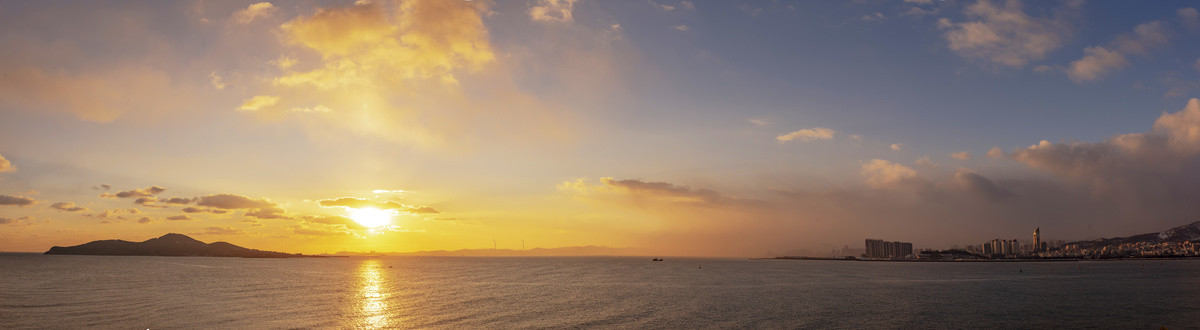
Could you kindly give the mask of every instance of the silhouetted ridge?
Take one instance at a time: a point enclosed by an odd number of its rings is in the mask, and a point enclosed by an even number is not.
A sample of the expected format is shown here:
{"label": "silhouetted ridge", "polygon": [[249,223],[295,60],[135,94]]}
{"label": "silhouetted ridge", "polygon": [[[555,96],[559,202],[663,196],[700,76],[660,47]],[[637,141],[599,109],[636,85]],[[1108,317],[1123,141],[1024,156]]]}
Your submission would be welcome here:
{"label": "silhouetted ridge", "polygon": [[150,239],[142,242],[132,242],[121,240],[99,240],[80,245],[67,247],[54,246],[44,254],[75,255],[121,255],[144,256],[201,256],[224,257],[272,258],[309,257],[299,254],[293,254],[244,248],[225,242],[205,243],[182,234],[170,233],[157,238]]}

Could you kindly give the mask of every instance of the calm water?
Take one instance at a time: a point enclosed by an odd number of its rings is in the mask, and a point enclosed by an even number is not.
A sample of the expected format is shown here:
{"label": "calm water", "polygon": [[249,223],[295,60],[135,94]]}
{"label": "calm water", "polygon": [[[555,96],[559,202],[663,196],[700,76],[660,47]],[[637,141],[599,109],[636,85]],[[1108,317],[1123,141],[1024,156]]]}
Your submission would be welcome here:
{"label": "calm water", "polygon": [[751,327],[756,328],[1034,328],[1075,327],[1130,328],[1196,328],[1200,323],[1200,261],[1123,261],[1052,263],[890,263],[669,258],[662,263],[639,257],[521,258],[410,257],[306,259],[260,259],[179,257],[56,256],[0,254],[0,328],[306,328],[391,327],[482,328],[570,327],[639,328]]}

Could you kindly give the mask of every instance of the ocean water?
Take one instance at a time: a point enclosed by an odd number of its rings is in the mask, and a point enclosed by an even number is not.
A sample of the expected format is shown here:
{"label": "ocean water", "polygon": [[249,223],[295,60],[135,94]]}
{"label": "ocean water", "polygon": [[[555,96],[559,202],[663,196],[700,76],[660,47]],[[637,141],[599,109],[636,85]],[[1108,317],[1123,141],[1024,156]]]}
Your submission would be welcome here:
{"label": "ocean water", "polygon": [[296,259],[258,259],[187,257],[56,256],[26,254],[0,254],[0,327],[7,328],[452,328],[857,328],[1122,328],[1127,329],[1200,328],[1200,260],[1026,263],[909,263],[673,258],[658,263],[642,257],[404,257]]}

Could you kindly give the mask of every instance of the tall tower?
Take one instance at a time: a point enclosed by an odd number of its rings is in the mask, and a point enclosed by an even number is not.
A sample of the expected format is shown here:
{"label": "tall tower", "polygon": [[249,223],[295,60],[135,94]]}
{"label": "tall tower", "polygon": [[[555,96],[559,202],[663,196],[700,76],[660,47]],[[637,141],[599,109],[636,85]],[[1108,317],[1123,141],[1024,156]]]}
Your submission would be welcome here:
{"label": "tall tower", "polygon": [[1034,251],[1041,251],[1042,247],[1041,241],[1040,238],[1040,227],[1036,227],[1034,233],[1033,231]]}

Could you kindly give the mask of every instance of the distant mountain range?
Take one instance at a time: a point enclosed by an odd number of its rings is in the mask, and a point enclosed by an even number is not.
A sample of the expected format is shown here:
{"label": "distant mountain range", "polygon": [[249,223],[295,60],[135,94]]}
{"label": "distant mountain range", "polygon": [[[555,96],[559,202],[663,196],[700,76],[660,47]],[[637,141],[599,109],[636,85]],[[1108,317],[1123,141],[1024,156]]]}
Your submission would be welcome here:
{"label": "distant mountain range", "polygon": [[54,246],[43,254],[52,255],[112,255],[135,256],[198,256],[221,257],[272,258],[313,257],[304,255],[251,249],[245,248],[226,242],[205,243],[182,234],[170,233],[157,238],[150,239],[142,242],[133,242],[121,240],[99,240],[80,245],[66,247]]}
{"label": "distant mountain range", "polygon": [[1101,248],[1105,246],[1113,246],[1125,244],[1138,243],[1180,242],[1200,240],[1200,220],[1190,224],[1173,228],[1160,232],[1148,233],[1124,237],[1106,238],[1068,243],[1077,245],[1080,249],[1088,249]]}
{"label": "distant mountain range", "polygon": [[345,251],[336,253],[337,256],[637,256],[646,255],[645,251],[628,248],[618,248],[599,246],[574,246],[572,247],[548,248],[537,248],[525,250],[499,249],[473,249],[406,252],[391,252],[369,253],[349,252]]}

